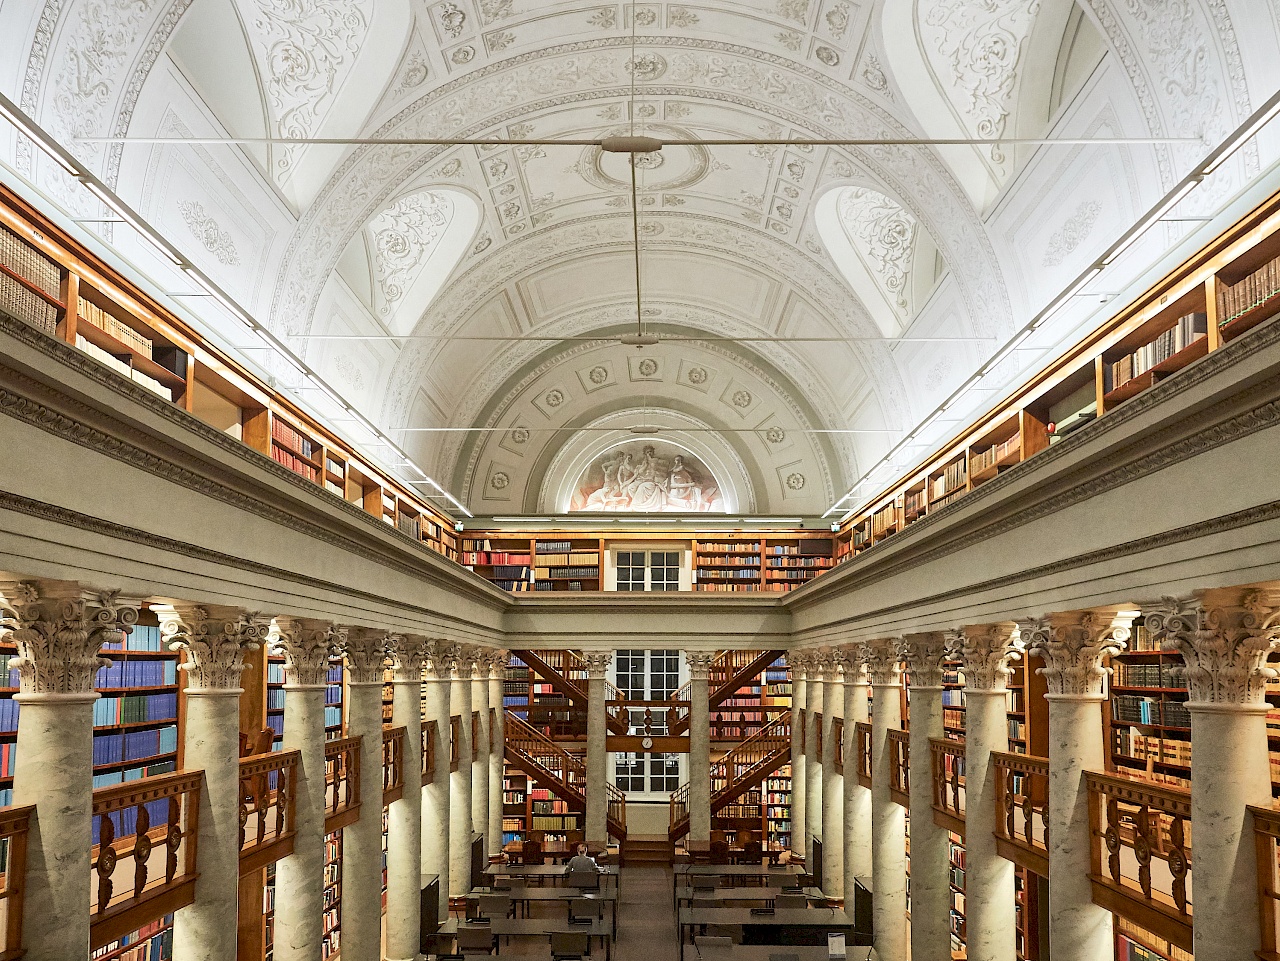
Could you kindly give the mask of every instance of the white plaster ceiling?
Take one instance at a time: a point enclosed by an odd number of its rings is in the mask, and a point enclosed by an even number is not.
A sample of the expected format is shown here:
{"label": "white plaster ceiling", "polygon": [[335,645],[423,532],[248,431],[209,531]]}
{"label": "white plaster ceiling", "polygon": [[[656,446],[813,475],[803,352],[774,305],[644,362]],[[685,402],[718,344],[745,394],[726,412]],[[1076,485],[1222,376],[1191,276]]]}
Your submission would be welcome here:
{"label": "white plaster ceiling", "polygon": [[[1205,146],[1156,144],[1118,147],[672,146],[637,163],[645,321],[674,340],[644,351],[580,339],[625,331],[635,320],[629,179],[625,158],[580,146],[478,146],[96,143],[80,137],[596,138],[633,129],[666,139],[1224,135],[1280,85],[1280,13],[1258,0],[722,0],[625,4],[507,0],[36,0],[0,5],[0,88],[61,140],[441,481],[479,512],[550,511],[564,478],[549,476],[590,434],[634,417],[688,431],[741,477],[740,503],[766,513],[820,512],[1055,291],[1205,153]],[[67,209],[92,217],[94,203],[26,144],[8,136],[2,155]],[[1206,187],[1204,204],[1230,195],[1270,161],[1251,146]]]}

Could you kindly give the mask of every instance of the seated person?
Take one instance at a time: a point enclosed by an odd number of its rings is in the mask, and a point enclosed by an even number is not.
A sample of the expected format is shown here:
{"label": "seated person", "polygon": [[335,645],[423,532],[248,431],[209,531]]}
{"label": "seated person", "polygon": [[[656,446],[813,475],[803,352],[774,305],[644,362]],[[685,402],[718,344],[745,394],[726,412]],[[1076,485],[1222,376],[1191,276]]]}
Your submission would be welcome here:
{"label": "seated person", "polygon": [[588,856],[588,846],[584,843],[579,843],[576,848],[576,853],[568,862],[566,866],[566,874],[581,873],[591,873],[598,874],[600,870],[595,860]]}

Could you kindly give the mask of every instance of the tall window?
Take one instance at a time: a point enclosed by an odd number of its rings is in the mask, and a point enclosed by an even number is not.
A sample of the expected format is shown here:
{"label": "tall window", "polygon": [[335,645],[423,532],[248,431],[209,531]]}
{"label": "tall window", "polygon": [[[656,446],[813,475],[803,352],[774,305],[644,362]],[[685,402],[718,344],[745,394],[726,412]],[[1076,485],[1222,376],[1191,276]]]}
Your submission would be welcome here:
{"label": "tall window", "polygon": [[679,577],[681,565],[681,555],[679,551],[620,550],[617,554],[617,590],[630,592],[659,591],[679,591]]}
{"label": "tall window", "polygon": [[[680,652],[675,650],[619,650],[614,657],[615,685],[629,699],[652,701],[668,700],[680,686]],[[681,776],[681,754],[637,753],[627,752],[615,754],[615,785],[630,795],[643,794],[668,795],[679,787]],[[667,733],[667,711],[650,709],[648,733],[659,735]],[[629,735],[645,735],[645,708],[629,710]],[[621,565],[619,571],[621,585]]]}

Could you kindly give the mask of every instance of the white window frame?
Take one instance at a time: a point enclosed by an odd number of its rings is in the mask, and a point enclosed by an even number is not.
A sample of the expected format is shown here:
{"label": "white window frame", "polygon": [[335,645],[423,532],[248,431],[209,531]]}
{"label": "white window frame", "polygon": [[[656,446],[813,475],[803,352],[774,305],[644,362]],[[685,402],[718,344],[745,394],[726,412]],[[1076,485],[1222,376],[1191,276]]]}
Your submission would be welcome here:
{"label": "white window frame", "polygon": [[[656,791],[648,790],[650,775],[648,768],[648,755],[652,752],[640,752],[640,756],[645,758],[645,776],[646,790],[640,791],[625,788],[625,793],[629,801],[642,802],[668,802],[672,791]],[[678,772],[676,780],[676,788],[688,780],[688,752],[674,754],[677,760]],[[650,699],[652,675],[651,665],[652,661],[651,654],[653,650],[675,650],[672,648],[657,647],[643,650],[646,655],[645,676],[646,680],[645,689],[646,699]],[[689,681],[689,671],[683,651],[678,651],[678,669],[676,683],[677,689]],[[621,790],[617,782],[617,752],[610,752],[608,766],[610,782]],[[611,662],[607,673],[609,682],[617,686],[617,678],[618,651]],[[625,650],[640,650],[629,648]]]}

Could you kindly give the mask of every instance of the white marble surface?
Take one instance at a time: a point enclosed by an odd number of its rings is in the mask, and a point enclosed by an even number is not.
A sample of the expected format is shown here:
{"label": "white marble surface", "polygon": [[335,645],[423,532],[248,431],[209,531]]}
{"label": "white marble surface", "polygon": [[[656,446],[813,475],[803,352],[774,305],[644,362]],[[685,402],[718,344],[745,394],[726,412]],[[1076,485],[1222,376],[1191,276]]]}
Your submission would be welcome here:
{"label": "white marble surface", "polygon": [[845,857],[844,892],[846,904],[853,904],[855,878],[872,876],[871,839],[872,804],[870,790],[859,783],[856,776],[857,764],[856,721],[869,722],[868,684],[863,680],[856,683],[846,682],[844,686],[844,710],[845,722],[843,743],[846,772],[844,791],[844,841]]}
{"label": "white marble surface", "polygon": [[966,937],[967,957],[973,961],[1016,961],[1015,926],[1015,866],[998,854],[993,833],[996,783],[991,757],[993,751],[1008,752],[1008,724],[1005,689],[967,688],[965,692],[966,716],[965,790],[966,824]]}
{"label": "white marble surface", "polygon": [[481,660],[472,676],[472,710],[479,713],[479,721],[473,749],[472,770],[472,831],[477,834],[486,834],[489,826],[489,795],[490,747],[489,690],[487,665]]}
{"label": "white marble surface", "polygon": [[909,760],[911,809],[920,814],[909,821],[911,860],[911,954],[913,961],[950,961],[949,909],[950,904],[948,832],[934,821],[932,814],[932,780],[930,739],[944,736],[942,687],[912,687],[910,692],[911,721],[909,736],[910,756]]}
{"label": "white marble surface", "polygon": [[791,851],[802,858],[807,853],[804,827],[807,814],[807,777],[805,747],[805,726],[801,722],[802,712],[807,712],[808,698],[808,683],[804,677],[802,663],[799,655],[789,655],[792,680],[791,761],[792,781],[791,818]]}
{"label": "white marble surface", "polygon": [[360,767],[361,787],[360,819],[342,830],[342,849],[341,954],[343,961],[381,961],[382,755],[382,684],[380,680],[373,683],[349,681],[347,689],[347,727],[349,736],[362,738]]}
{"label": "white marble surface", "polygon": [[434,763],[433,780],[423,789],[422,822],[422,872],[424,876],[437,875],[440,879],[440,919],[448,916],[447,908],[450,889],[450,810],[451,790],[449,764],[451,751],[449,718],[451,713],[451,681],[446,670],[444,678],[428,668],[426,683],[426,721],[435,720]]}
{"label": "white marble surface", "polygon": [[404,791],[402,797],[391,804],[388,811],[386,939],[386,961],[415,961],[419,957],[420,919],[422,805],[421,768],[421,680],[396,679],[393,683],[393,726],[404,726],[406,730],[403,763]]}
{"label": "white marble surface", "polygon": [[[489,753],[488,790],[489,794],[487,839],[489,855],[500,854],[503,846],[502,823],[503,778],[504,774],[504,755],[501,747]],[[497,745],[505,745],[505,709],[503,705],[503,683],[505,676],[505,667],[494,666],[488,679],[489,702],[495,710],[494,720],[493,743]]]}
{"label": "white marble surface", "polygon": [[827,668],[823,683],[823,702],[825,706],[822,755],[823,775],[822,835],[823,841],[823,889],[830,892],[841,892],[844,888],[844,776],[835,770],[836,740],[834,733],[834,719],[843,714],[843,686],[837,678],[835,666]]}
{"label": "white marble surface", "polygon": [[311,961],[320,956],[323,932],[323,893],[325,778],[324,742],[325,734],[325,685],[294,686],[286,686],[283,749],[300,751],[295,799],[295,817],[296,833],[293,854],[277,863],[274,938],[274,958],[278,961]]}
{"label": "white marble surface", "polygon": [[711,787],[710,782],[709,684],[705,676],[695,677],[691,680],[690,701],[690,750],[689,759],[690,781],[690,827],[689,840],[694,841],[709,841],[711,829],[710,804]]}
{"label": "white marble surface", "polygon": [[[813,865],[813,847],[812,840],[815,835],[821,838],[823,823],[823,772],[818,745],[818,715],[824,712],[824,693],[819,671],[810,671],[808,687],[809,710],[807,714],[805,738],[806,758],[805,766],[806,788],[806,802],[804,824],[804,839],[807,865]],[[797,824],[793,813],[793,827]]]}
{"label": "white marble surface", "polygon": [[608,757],[607,744],[606,679],[602,677],[593,677],[588,679],[588,723],[586,753],[587,775],[586,808],[586,839],[591,845],[606,846],[608,840],[607,817],[607,795],[603,787],[608,778],[607,761]]}
{"label": "white marble surface", "polygon": [[873,917],[876,955],[880,961],[907,961],[909,954],[907,925],[906,868],[906,821],[904,808],[891,800],[889,795],[890,773],[887,733],[890,729],[901,729],[900,685],[874,685],[872,719],[872,819]]}
{"label": "white marble surface", "polygon": [[[466,896],[470,889],[470,845],[472,837],[471,806],[472,775],[471,685],[469,677],[462,679],[455,677],[451,686],[451,714],[461,717],[457,749],[458,769],[450,774],[449,864],[449,892],[454,897]],[[450,755],[446,753],[442,760],[447,770]]]}

